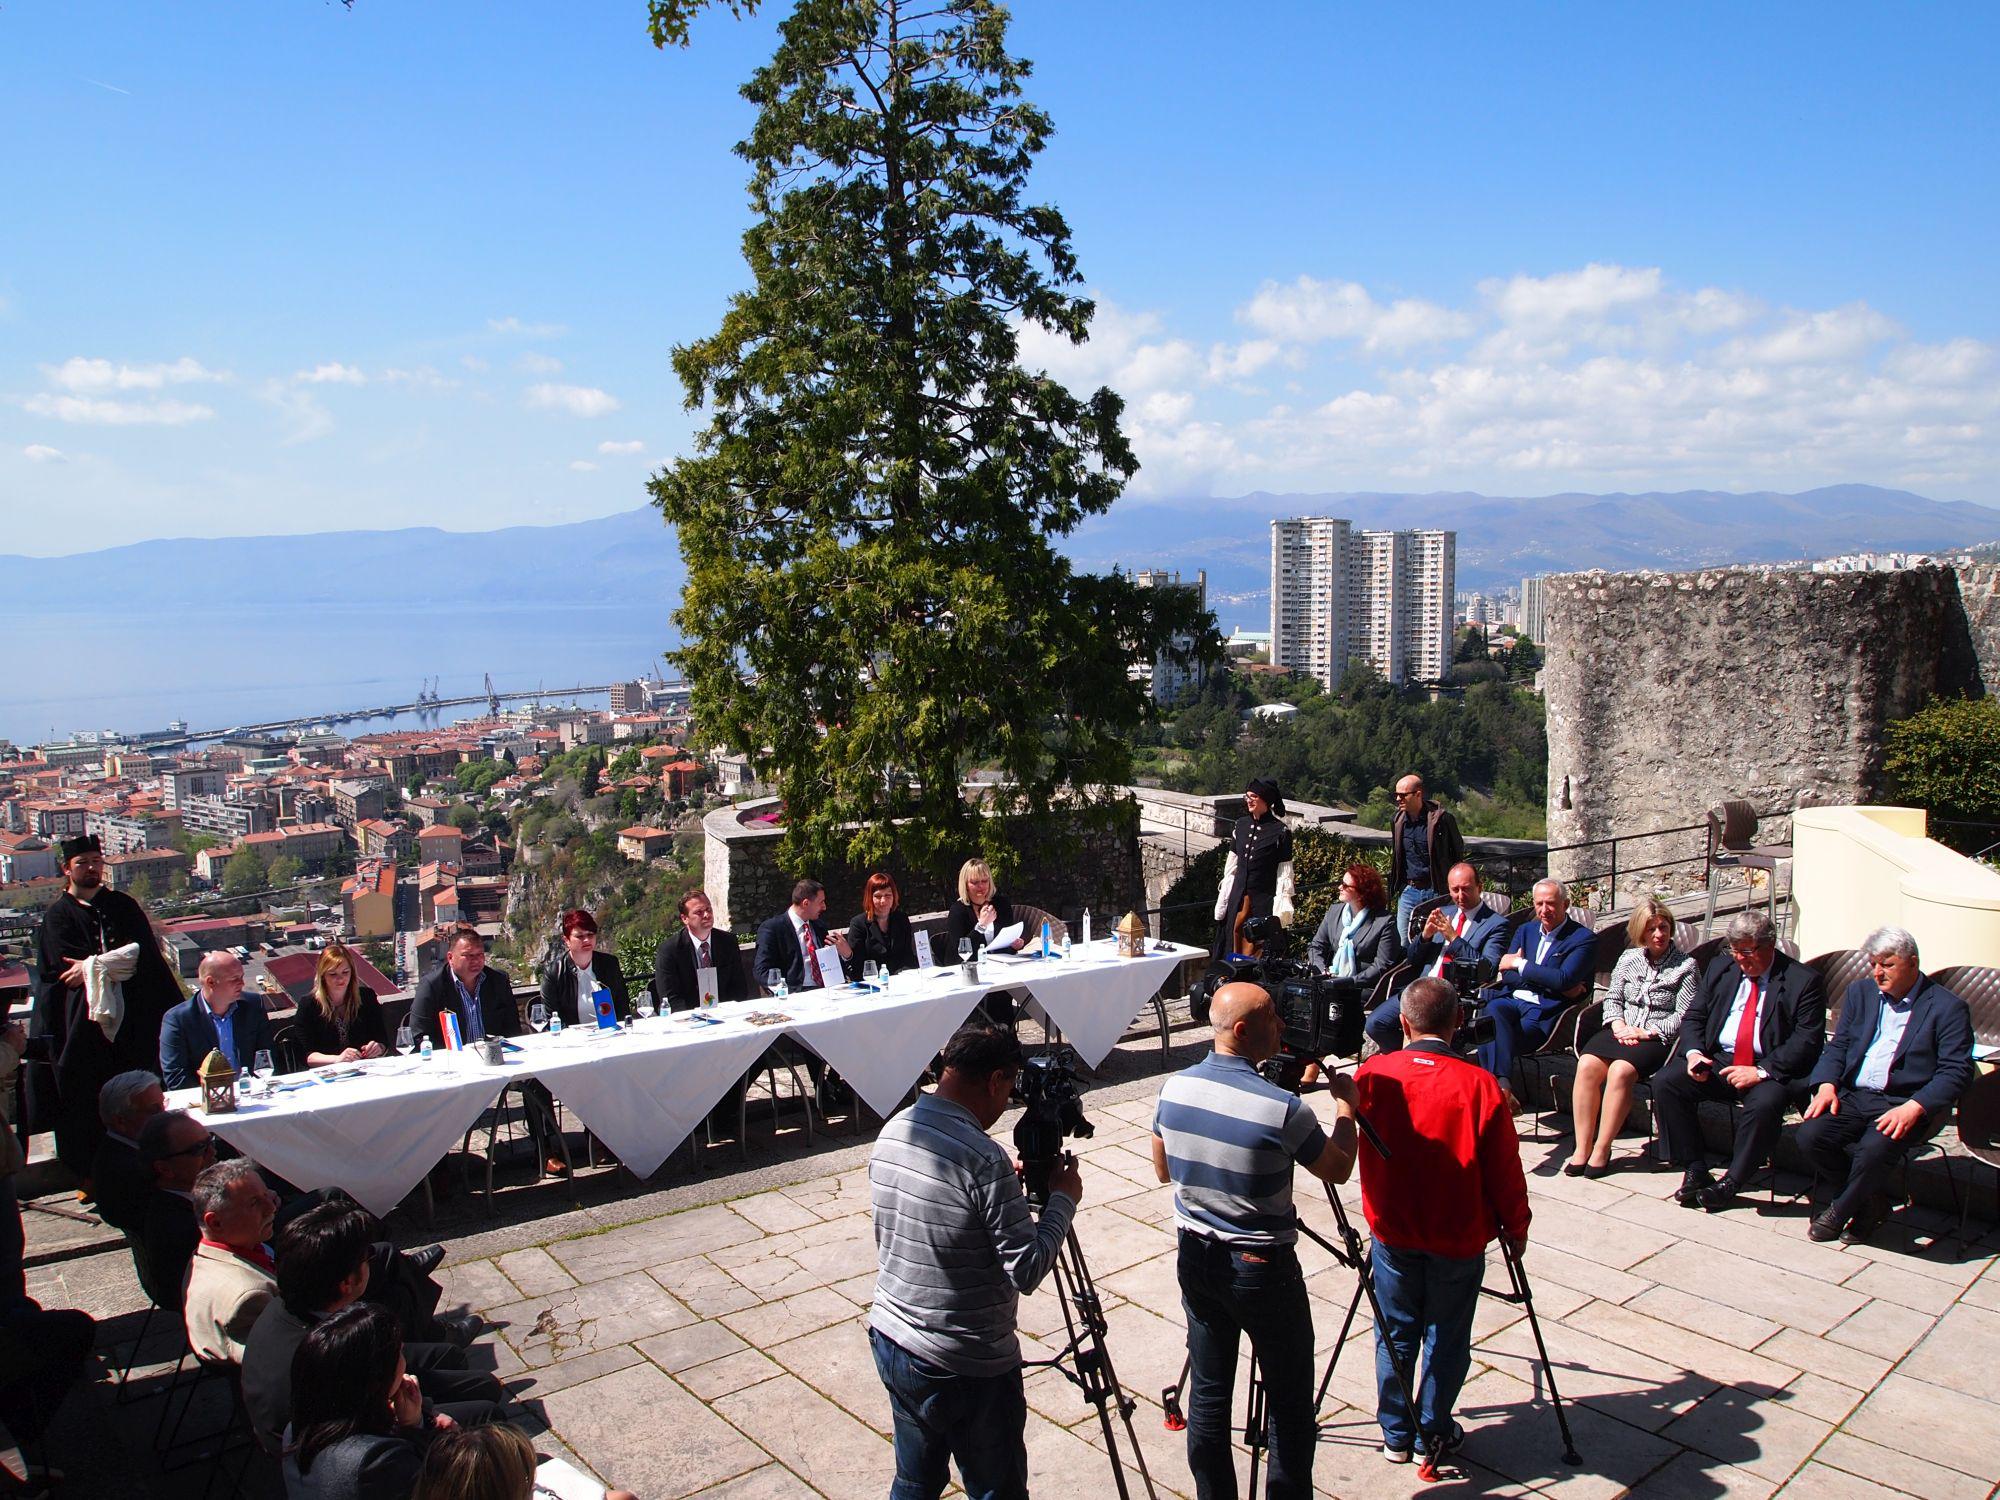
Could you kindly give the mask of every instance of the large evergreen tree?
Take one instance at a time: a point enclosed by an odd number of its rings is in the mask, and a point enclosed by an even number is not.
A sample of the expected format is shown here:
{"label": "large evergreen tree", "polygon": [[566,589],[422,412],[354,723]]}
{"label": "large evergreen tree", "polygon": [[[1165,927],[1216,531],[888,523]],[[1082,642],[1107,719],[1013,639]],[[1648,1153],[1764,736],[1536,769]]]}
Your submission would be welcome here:
{"label": "large evergreen tree", "polygon": [[[1138,465],[1118,425],[1123,402],[1107,388],[1083,398],[1019,360],[1017,330],[1029,324],[1081,343],[1091,320],[1063,216],[1024,197],[1029,167],[1050,133],[1049,119],[1020,95],[1030,65],[1005,50],[1006,12],[982,0],[796,0],[774,56],[743,89],[759,114],[739,153],[750,163],[753,222],[743,241],[753,285],[734,297],[718,332],[673,353],[690,404],[711,416],[694,452],[653,480],[654,499],[677,528],[689,576],[677,619],[698,722],[740,751],[768,750],[786,801],[787,855],[804,868],[827,858],[878,860],[893,846],[918,863],[1005,846],[979,825],[985,814],[1045,810],[1069,788],[1098,788],[1128,779],[1130,734],[1148,710],[1127,666],[1199,624],[1199,649],[1214,642],[1190,595],[1073,571],[1051,542],[1110,505]],[[654,40],[680,44],[705,0],[654,0]],[[1001,785],[983,814],[960,799],[959,778],[972,765],[996,766]]]}

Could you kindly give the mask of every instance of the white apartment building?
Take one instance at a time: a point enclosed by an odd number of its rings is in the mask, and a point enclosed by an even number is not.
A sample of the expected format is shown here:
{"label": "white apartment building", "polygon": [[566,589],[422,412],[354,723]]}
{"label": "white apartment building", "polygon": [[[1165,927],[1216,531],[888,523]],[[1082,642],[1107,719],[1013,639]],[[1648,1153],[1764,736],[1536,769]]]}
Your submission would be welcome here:
{"label": "white apartment building", "polygon": [[[1168,646],[1150,660],[1142,659],[1131,665],[1130,674],[1133,680],[1147,683],[1155,704],[1170,704],[1191,688],[1199,688],[1205,680],[1207,664],[1191,657],[1195,638],[1189,633],[1176,633]],[[1199,570],[1192,582],[1184,581],[1178,571],[1140,570],[1133,574],[1133,583],[1143,588],[1177,588],[1193,591],[1198,608],[1206,605],[1206,570]]]}
{"label": "white apartment building", "polygon": [[1455,532],[1436,530],[1356,531],[1343,518],[1307,517],[1272,521],[1271,662],[1310,674],[1329,689],[1335,688],[1352,660],[1366,660],[1390,683],[1443,680],[1450,665],[1455,599]]}
{"label": "white apartment building", "polygon": [[1524,578],[1521,587],[1521,609],[1520,632],[1538,646],[1545,643],[1544,574]]}

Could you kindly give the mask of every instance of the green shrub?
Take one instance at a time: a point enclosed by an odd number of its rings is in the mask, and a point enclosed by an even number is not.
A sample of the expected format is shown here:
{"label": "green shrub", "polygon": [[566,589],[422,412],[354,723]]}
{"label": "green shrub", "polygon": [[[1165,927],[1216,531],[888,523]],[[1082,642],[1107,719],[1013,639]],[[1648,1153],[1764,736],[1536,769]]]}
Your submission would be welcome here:
{"label": "green shrub", "polygon": [[[1933,818],[2000,821],[2000,700],[1934,700],[1912,717],[1887,726],[1885,768],[1891,794],[1897,802],[1925,809]],[[1946,829],[1934,831],[1942,841],[1966,843],[1966,847],[1979,847],[1992,839],[1979,837],[1977,831]]]}

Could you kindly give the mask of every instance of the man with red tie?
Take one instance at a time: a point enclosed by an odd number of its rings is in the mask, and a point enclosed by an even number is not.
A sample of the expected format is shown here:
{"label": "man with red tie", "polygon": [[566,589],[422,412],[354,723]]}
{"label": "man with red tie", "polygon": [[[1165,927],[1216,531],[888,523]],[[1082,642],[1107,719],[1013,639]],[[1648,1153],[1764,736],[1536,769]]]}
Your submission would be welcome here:
{"label": "man with red tie", "polygon": [[759,928],[753,967],[755,979],[765,980],[773,970],[783,976],[789,990],[820,988],[828,982],[818,952],[831,945],[845,963],[850,954],[844,933],[829,930],[823,918],[828,900],[822,884],[807,877],[796,882],[788,909],[765,921]]}
{"label": "man with red tie", "polygon": [[[1685,1169],[1676,1199],[1685,1207],[1717,1212],[1728,1207],[1769,1157],[1780,1130],[1785,1107],[1810,1074],[1825,1044],[1825,998],[1817,972],[1777,951],[1774,926],[1765,913],[1744,912],[1731,919],[1725,931],[1726,950],[1711,965],[1683,1023],[1681,1049],[1655,1076],[1653,1094],[1662,1143],[1671,1162]],[[1697,1110],[1703,1099],[1737,1104],[1732,1155],[1721,1179],[1712,1179]]]}

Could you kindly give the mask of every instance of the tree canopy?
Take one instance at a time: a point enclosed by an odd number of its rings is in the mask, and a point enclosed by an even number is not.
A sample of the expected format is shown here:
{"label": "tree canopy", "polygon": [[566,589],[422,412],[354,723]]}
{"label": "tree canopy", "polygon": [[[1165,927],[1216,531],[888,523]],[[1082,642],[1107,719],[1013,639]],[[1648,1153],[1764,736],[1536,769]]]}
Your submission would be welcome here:
{"label": "tree canopy", "polygon": [[[777,773],[786,804],[786,855],[797,862],[880,859],[893,845],[919,863],[985,848],[1006,864],[997,815],[1046,809],[1068,789],[1120,784],[1130,775],[1129,737],[1150,706],[1127,669],[1187,631],[1204,653],[1216,642],[1192,595],[1074,571],[1052,542],[1111,505],[1138,464],[1120,429],[1121,399],[1107,388],[1083,398],[1019,358],[1024,327],[1082,343],[1092,317],[1062,214],[1025,197],[1029,168],[1050,135],[1050,120],[1021,95],[1031,65],[1005,50],[1005,12],[985,0],[797,0],[772,58],[742,90],[759,114],[739,153],[750,165],[753,221],[742,242],[751,278],[713,335],[673,351],[690,407],[710,416],[693,453],[654,479],[653,498],[677,529],[689,576],[676,621],[685,645],[676,653],[703,728]],[[679,45],[705,0],[655,0],[654,40]],[[997,790],[982,810],[961,799],[960,778],[973,765],[998,771]],[[740,16],[753,0],[724,0]]]}

